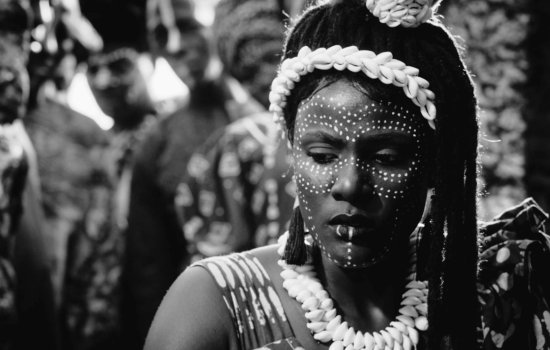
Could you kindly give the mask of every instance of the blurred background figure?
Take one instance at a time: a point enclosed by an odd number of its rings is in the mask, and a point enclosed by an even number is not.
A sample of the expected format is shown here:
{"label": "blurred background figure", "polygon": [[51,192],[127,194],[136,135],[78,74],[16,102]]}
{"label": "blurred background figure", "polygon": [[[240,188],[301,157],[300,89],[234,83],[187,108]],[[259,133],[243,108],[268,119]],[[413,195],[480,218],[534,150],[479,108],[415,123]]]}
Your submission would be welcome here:
{"label": "blurred background figure", "polygon": [[192,261],[212,256],[249,249],[276,241],[279,233],[287,225],[293,204],[294,186],[288,173],[289,165],[287,158],[286,145],[272,120],[272,115],[267,112],[269,90],[277,69],[284,35],[283,10],[278,2],[269,0],[257,1],[222,0],[217,5],[214,26],[215,41],[227,80],[237,101],[254,101],[255,109],[234,108],[240,112],[239,119],[231,124],[218,134],[213,135],[191,158],[178,190],[175,202]]}
{"label": "blurred background figure", "polygon": [[0,324],[0,349],[10,349],[16,342],[15,334],[18,324],[17,295],[16,272],[14,264],[15,234],[22,211],[23,192],[26,181],[28,166],[23,147],[12,129],[14,121],[22,116],[22,108],[28,93],[28,81],[25,81],[24,63],[21,59],[22,49],[14,44],[7,41],[5,37],[0,37],[0,172],[1,176],[0,187]]}
{"label": "blurred background figure", "polygon": [[[57,333],[53,294],[47,250],[42,229],[42,213],[39,204],[40,197],[34,149],[20,120],[24,116],[30,88],[28,73],[25,66],[28,60],[29,32],[31,25],[31,10],[29,1],[21,1],[1,0],[0,5],[0,199],[0,349],[22,349],[38,347],[49,349],[55,349],[57,345]],[[30,332],[35,337],[27,337]]]}
{"label": "blurred background figure", "polygon": [[[56,292],[56,308],[59,314],[62,348],[93,348],[93,344],[105,345],[113,339],[118,322],[116,315],[117,304],[113,301],[112,282],[107,278],[98,277],[114,275],[104,266],[109,264],[108,255],[103,253],[101,264],[97,264],[102,245],[113,232],[111,222],[113,184],[104,160],[110,138],[92,119],[73,110],[69,104],[70,89],[77,69],[77,64],[86,60],[88,56],[102,49],[103,41],[91,24],[81,13],[78,1],[39,1],[34,6],[36,22],[31,45],[29,68],[31,75],[31,96],[28,115],[25,121],[37,150],[39,173],[41,177],[42,203],[45,219],[43,227],[51,252],[50,257]],[[91,280],[96,280],[95,288]]]}
{"label": "blurred background figure", "polygon": [[[163,57],[172,64],[173,70],[189,89],[189,103],[171,114],[160,119],[145,138],[137,152],[133,170],[126,241],[127,246],[124,275],[124,292],[123,297],[125,332],[133,348],[141,348],[155,312],[166,290],[179,273],[187,260],[184,238],[178,224],[173,204],[177,184],[192,152],[214,132],[228,124],[230,120],[225,105],[225,93],[219,78],[207,75],[207,70],[211,57],[210,43],[204,26],[187,10],[172,12],[161,7],[165,13],[172,14],[173,18],[150,28],[154,55]],[[161,6],[168,6],[180,9],[192,9],[191,3],[179,0],[172,2],[161,2]]]}
{"label": "blurred background figure", "polygon": [[87,220],[80,231],[71,237],[68,247],[67,269],[65,273],[63,315],[65,326],[65,347],[72,349],[118,349],[123,345],[120,308],[122,263],[125,251],[124,237],[127,227],[127,218],[130,186],[135,148],[148,128],[154,123],[155,110],[147,84],[151,73],[150,64],[146,53],[145,26],[145,4],[132,1],[106,1],[81,1],[82,12],[86,16],[102,38],[103,48],[98,52],[92,52],[86,61],[86,78],[94,99],[103,113],[111,118],[113,123],[106,135],[108,139],[106,147],[97,152],[101,171],[94,174],[96,179],[108,185],[95,192],[87,211]]}

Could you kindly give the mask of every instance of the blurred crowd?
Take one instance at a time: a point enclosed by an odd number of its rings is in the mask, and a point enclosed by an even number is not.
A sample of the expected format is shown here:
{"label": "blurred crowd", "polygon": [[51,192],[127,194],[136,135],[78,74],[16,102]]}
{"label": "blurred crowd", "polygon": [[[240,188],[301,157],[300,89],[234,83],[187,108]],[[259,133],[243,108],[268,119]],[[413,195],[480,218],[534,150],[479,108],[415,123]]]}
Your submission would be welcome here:
{"label": "blurred crowd", "polygon": [[[306,0],[0,0],[0,349],[141,349],[155,312],[171,282],[188,264],[201,258],[248,249],[274,242],[287,225],[295,199],[286,148],[267,110],[269,90],[282,53],[285,25],[308,4]],[[197,7],[216,3],[212,25],[199,21]]]}
{"label": "blurred crowd", "polygon": [[277,68],[284,32],[284,22],[302,6],[297,1],[220,1],[215,10],[215,23],[209,27],[197,19],[195,3],[187,0],[112,1],[42,0],[0,0],[0,124],[1,164],[0,210],[0,349],[140,349],[164,292],[185,266],[198,259],[273,242],[286,224],[293,202],[293,187],[287,172],[289,163],[267,109],[269,88]]}

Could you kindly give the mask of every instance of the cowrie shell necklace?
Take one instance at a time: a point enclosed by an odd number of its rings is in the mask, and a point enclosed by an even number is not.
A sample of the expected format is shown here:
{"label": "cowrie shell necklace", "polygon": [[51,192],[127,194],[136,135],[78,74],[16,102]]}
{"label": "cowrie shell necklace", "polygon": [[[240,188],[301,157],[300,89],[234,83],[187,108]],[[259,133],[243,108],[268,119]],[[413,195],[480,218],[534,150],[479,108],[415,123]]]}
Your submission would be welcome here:
{"label": "cowrie shell necklace", "polygon": [[[410,268],[397,317],[385,329],[369,333],[356,330],[343,320],[342,316],[338,315],[334,303],[316,275],[312,262],[309,257],[305,265],[300,266],[287,264],[281,258],[278,263],[283,269],[280,275],[283,279],[283,287],[289,295],[300,303],[307,319],[307,327],[313,335],[314,339],[321,343],[331,343],[329,350],[414,350],[419,342],[419,332],[427,330],[428,326],[427,315],[427,303],[428,285],[426,281],[416,281],[416,252],[415,247],[416,235],[412,234],[411,239],[409,258]],[[288,232],[279,239],[278,254],[282,257],[284,253]]]}

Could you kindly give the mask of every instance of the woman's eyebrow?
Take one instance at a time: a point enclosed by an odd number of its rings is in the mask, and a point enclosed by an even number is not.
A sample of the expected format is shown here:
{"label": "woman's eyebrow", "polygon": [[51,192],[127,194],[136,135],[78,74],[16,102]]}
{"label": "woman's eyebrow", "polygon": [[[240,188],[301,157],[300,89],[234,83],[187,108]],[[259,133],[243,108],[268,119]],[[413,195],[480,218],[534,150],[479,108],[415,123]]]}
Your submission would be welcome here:
{"label": "woman's eyebrow", "polygon": [[404,142],[411,142],[415,139],[412,135],[406,132],[394,131],[385,131],[381,132],[376,132],[369,134],[364,138],[365,140],[380,141],[393,141],[401,143]]}
{"label": "woman's eyebrow", "polygon": [[345,141],[341,138],[334,135],[326,131],[316,129],[318,130],[311,130],[307,131],[303,134],[302,139],[307,142],[324,142],[335,146],[342,147],[345,145]]}

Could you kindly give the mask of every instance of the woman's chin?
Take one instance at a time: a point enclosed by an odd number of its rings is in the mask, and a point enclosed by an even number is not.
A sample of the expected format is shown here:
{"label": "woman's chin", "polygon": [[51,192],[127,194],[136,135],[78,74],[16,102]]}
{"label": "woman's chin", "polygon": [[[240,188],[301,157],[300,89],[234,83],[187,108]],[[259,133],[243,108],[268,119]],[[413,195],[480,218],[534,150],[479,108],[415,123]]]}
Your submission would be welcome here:
{"label": "woman's chin", "polygon": [[351,244],[346,244],[346,246],[330,251],[321,251],[325,258],[342,268],[366,268],[383,263],[388,255],[389,249],[385,248],[376,249],[372,249],[368,247],[360,246],[355,246]]}

